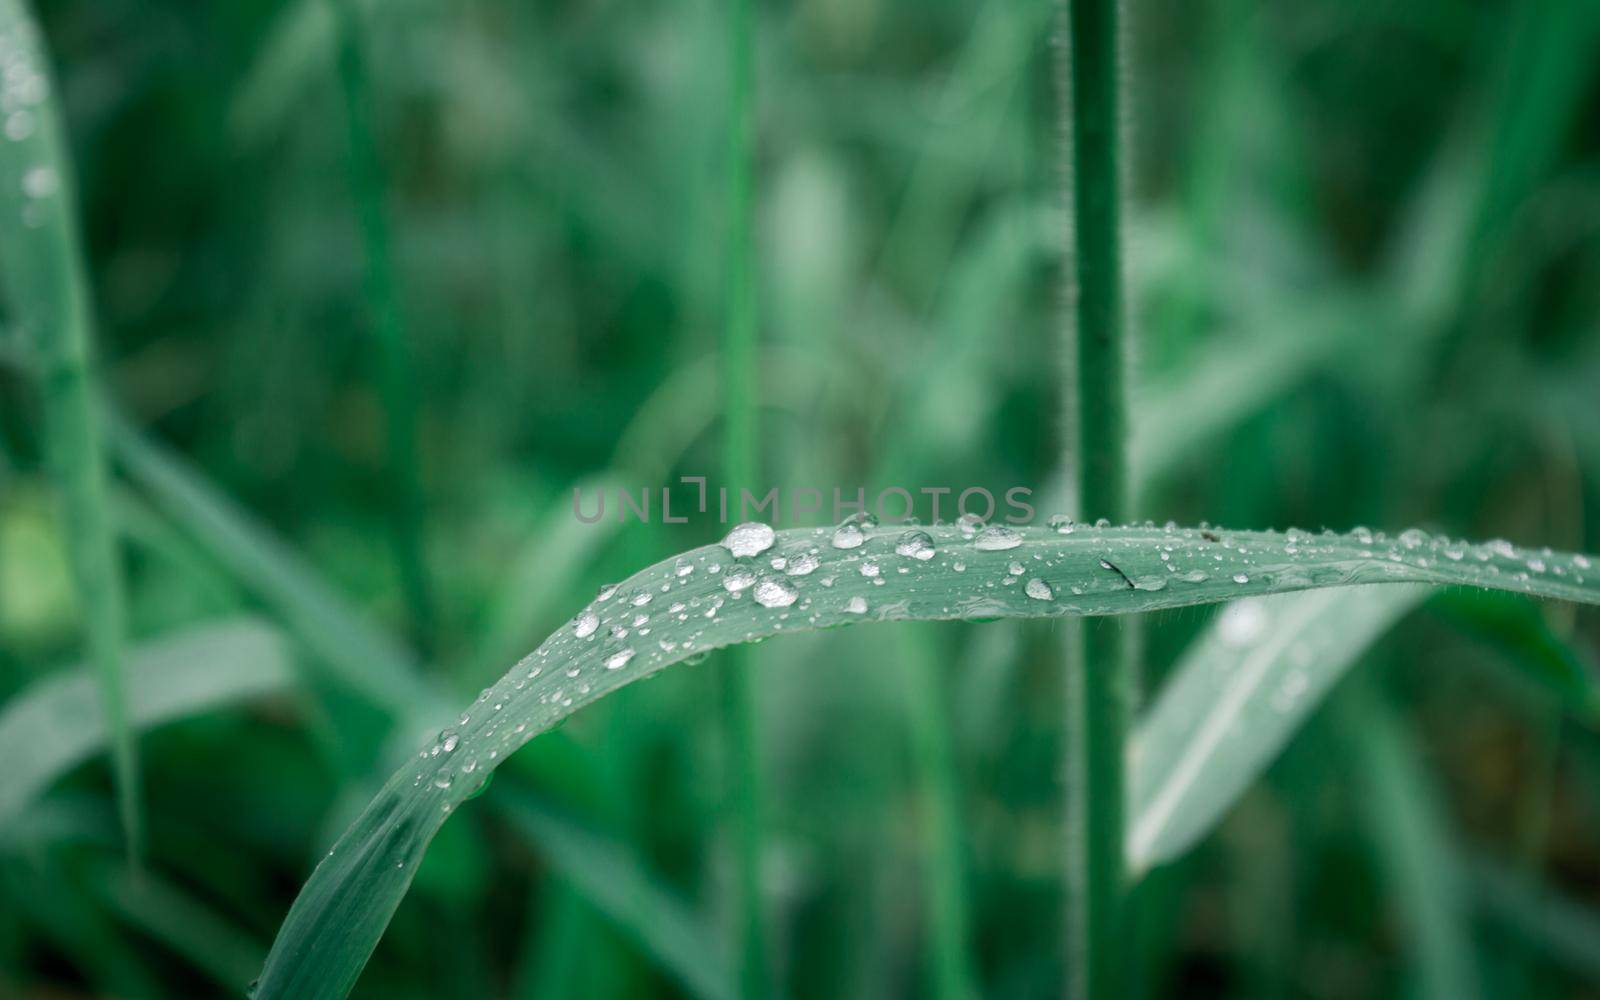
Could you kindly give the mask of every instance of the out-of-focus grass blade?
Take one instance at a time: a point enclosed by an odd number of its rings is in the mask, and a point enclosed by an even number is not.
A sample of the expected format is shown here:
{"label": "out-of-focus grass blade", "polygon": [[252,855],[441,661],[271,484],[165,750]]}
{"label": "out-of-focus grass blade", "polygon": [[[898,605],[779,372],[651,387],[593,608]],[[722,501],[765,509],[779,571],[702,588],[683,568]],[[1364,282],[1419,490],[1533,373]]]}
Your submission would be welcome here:
{"label": "out-of-focus grass blade", "polygon": [[623,847],[577,826],[528,797],[506,790],[496,792],[496,804],[518,829],[527,836],[554,872],[580,890],[587,901],[606,915],[691,994],[706,1000],[722,1000],[730,995],[730,984],[734,982],[731,960],[723,943],[688,906],[656,881]]}
{"label": "out-of-focus grass blade", "polygon": [[1133,735],[1131,747],[1128,859],[1134,873],[1177,856],[1212,829],[1245,790],[1271,762],[1342,675],[1389,626],[1423,600],[1428,588],[1409,587],[1360,587],[1247,599],[1231,603],[1184,657]]}
{"label": "out-of-focus grass blade", "polygon": [[117,912],[134,926],[169,946],[178,954],[211,977],[229,993],[236,993],[252,980],[264,955],[264,946],[179,887],[144,871],[136,876],[127,871],[108,868],[94,874],[95,886]]}
{"label": "out-of-focus grass blade", "polygon": [[957,527],[862,529],[854,525],[839,529],[789,529],[764,540],[760,531],[736,536],[737,558],[726,545],[700,547],[647,568],[600,596],[483,694],[446,730],[397,771],[312,874],[282,925],[260,980],[259,998],[341,996],[352,987],[407,889],[429,841],[450,814],[476,791],[494,768],[529,740],[607,693],[704,651],[785,633],[870,621],[1029,618],[1133,613],[1291,591],[1386,582],[1473,585],[1600,604],[1600,583],[1587,556],[1518,550],[1504,541],[1475,546],[1410,531],[1393,540],[1379,536],[1200,530],[1156,527],[1052,529],[993,525],[973,533]]}
{"label": "out-of-focus grass blade", "polygon": [[1480,637],[1506,653],[1522,671],[1553,692],[1567,709],[1591,725],[1600,724],[1600,693],[1595,662],[1583,649],[1555,634],[1537,602],[1515,596],[1483,591],[1461,590],[1440,595],[1429,605],[1463,632]]}
{"label": "out-of-focus grass blade", "polygon": [[1588,978],[1592,984],[1600,985],[1600,912],[1487,857],[1471,857],[1464,864],[1465,877],[1476,902],[1490,918],[1537,946],[1553,959]]}
{"label": "out-of-focus grass blade", "polygon": [[7,58],[2,97],[7,113],[6,141],[0,143],[0,267],[13,317],[35,359],[44,407],[48,451],[59,480],[75,580],[102,703],[110,731],[120,819],[132,858],[141,855],[139,780],[134,729],[129,725],[123,681],[124,599],[116,538],[109,512],[107,470],[93,379],[93,311],[79,240],[73,173],[43,40],[24,0],[0,0],[0,47]]}
{"label": "out-of-focus grass blade", "polygon": [[1455,851],[1432,785],[1400,726],[1374,692],[1361,688],[1351,701],[1340,705],[1341,733],[1354,761],[1372,841],[1389,888],[1387,895],[1400,915],[1408,946],[1416,960],[1411,974],[1416,995],[1436,1000],[1470,1000],[1479,993],[1469,921]]}
{"label": "out-of-focus grass blade", "polygon": [[282,6],[264,45],[239,87],[231,108],[229,125],[235,140],[243,145],[258,145],[271,140],[283,122],[289,119],[301,100],[307,84],[328,67],[337,40],[338,22],[333,6],[325,0],[297,0]]}
{"label": "out-of-focus grass blade", "polygon": [[472,678],[491,676],[530,645],[539,630],[556,612],[577,572],[595,557],[599,548],[616,535],[623,523],[615,516],[604,517],[592,524],[583,523],[573,513],[572,490],[584,499],[600,496],[617,496],[624,483],[616,477],[605,475],[579,481],[560,495],[529,533],[529,541],[515,556],[488,617]]}
{"label": "out-of-focus grass blade", "polygon": [[[134,723],[145,728],[282,691],[293,683],[294,675],[288,648],[280,632],[258,620],[238,619],[195,627],[132,647],[126,665],[129,714]],[[91,674],[81,668],[44,679],[10,699],[0,711],[0,760],[6,761],[6,780],[0,784],[0,826],[6,826],[58,777],[102,748],[108,739],[108,727],[97,700]]]}
{"label": "out-of-focus grass blade", "polygon": [[262,602],[283,618],[287,626],[346,683],[400,720],[414,720],[419,713],[439,718],[437,696],[422,679],[418,664],[409,652],[384,631],[368,622],[293,551],[173,454],[117,416],[109,422],[112,448],[130,477],[148,492],[158,507],[182,527]]}

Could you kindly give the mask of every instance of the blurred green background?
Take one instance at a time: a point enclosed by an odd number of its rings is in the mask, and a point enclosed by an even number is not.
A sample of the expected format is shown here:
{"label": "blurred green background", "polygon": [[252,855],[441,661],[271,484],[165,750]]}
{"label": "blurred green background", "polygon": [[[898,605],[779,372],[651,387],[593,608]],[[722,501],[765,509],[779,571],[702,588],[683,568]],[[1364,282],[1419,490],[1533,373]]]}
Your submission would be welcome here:
{"label": "blurred green background", "polygon": [[[414,672],[462,705],[612,579],[721,534],[716,524],[577,524],[571,490],[657,487],[719,468],[718,344],[725,295],[727,39],[723,8],[703,0],[397,0],[368,4],[53,0],[39,3],[71,135],[98,322],[98,371],[126,421],[113,447],[134,648],[223,620],[250,632],[236,656],[189,649],[194,669],[256,679],[250,695],[197,705],[141,736],[150,859],[142,881],[126,871],[103,753],[36,790],[0,829],[0,996],[222,996],[243,990],[310,866],[423,731],[426,707],[382,671]],[[1242,527],[1422,527],[1590,552],[1600,549],[1600,7],[1590,0],[1131,1],[1127,47],[1127,275],[1136,340],[1133,422],[1141,516]],[[784,487],[1033,486],[1040,511],[1072,508],[1063,492],[1062,192],[1051,4],[1037,0],[802,0],[757,5],[757,226],[763,483]],[[1600,738],[1525,677],[1528,664],[1589,677],[1600,615],[1518,604],[1486,618],[1461,597],[1434,601],[1395,630],[1203,847],[1150,879],[1139,945],[1151,993],[1331,997],[1408,995],[1452,982],[1488,995],[1600,995]],[[782,639],[753,655],[773,968],[782,992],[813,997],[917,995],[929,986],[924,863],[930,840],[908,649],[929,661],[956,758],[972,956],[985,995],[1054,996],[1062,982],[1059,628],[996,624],[882,627]],[[688,666],[622,692],[529,746],[442,833],[357,990],[357,996],[533,997],[716,993],[684,978],[682,956],[726,965],[731,848],[709,674]],[[15,365],[0,371],[0,715],[81,658],[81,631],[30,379]],[[1201,610],[1153,616],[1144,643],[1151,686],[1212,614]],[[0,782],[81,723],[64,711],[56,726],[4,746]],[[1381,705],[1397,724],[1371,753],[1355,695]]]}

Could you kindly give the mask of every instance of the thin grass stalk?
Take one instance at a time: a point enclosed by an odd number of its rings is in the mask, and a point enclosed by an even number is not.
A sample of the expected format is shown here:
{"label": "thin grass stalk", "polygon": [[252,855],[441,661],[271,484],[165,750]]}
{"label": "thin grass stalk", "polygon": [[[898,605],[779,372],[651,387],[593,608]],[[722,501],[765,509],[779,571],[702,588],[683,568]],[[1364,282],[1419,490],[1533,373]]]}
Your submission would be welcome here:
{"label": "thin grass stalk", "polygon": [[395,555],[412,633],[425,654],[433,648],[434,604],[423,544],[424,500],[417,454],[415,375],[407,326],[400,301],[386,208],[389,183],[377,148],[369,67],[365,49],[363,15],[355,0],[327,0],[334,8],[338,29],[337,72],[347,127],[350,180],[363,247],[365,297],[379,360],[379,385],[385,416],[387,474],[392,500],[387,505]]}
{"label": "thin grass stalk", "polygon": [[965,837],[952,728],[940,666],[939,648],[926,628],[901,630],[899,649],[904,668],[914,767],[924,800],[927,861],[928,972],[932,980],[932,995],[942,1000],[967,1000],[979,996],[970,940],[969,914],[970,904],[966,878]]}
{"label": "thin grass stalk", "polygon": [[142,858],[141,797],[136,741],[126,705],[123,670],[125,619],[122,573],[108,497],[108,474],[94,380],[92,307],[81,247],[70,157],[41,34],[27,4],[19,0],[0,0],[0,55],[5,56],[6,139],[0,143],[0,213],[0,255],[11,313],[35,358],[41,389],[47,449],[59,485],[74,579],[109,730],[119,816],[131,862]]}
{"label": "thin grass stalk", "polygon": [[[1080,510],[1085,517],[1124,522],[1129,516],[1126,419],[1125,340],[1119,221],[1119,13],[1117,0],[1061,0],[1060,13],[1067,41],[1057,66],[1066,99],[1073,253],[1068,334],[1075,347],[1075,461]],[[1134,670],[1130,637],[1115,621],[1083,622],[1080,661],[1069,665],[1067,680],[1068,802],[1068,914],[1070,995],[1093,998],[1118,996],[1127,982],[1120,953],[1128,882],[1124,860],[1124,754]]]}
{"label": "thin grass stalk", "polygon": [[[753,222],[754,155],[753,0],[728,0],[729,115],[726,154],[727,256],[725,322],[722,341],[724,428],[723,473],[735,507],[741,506],[741,489],[757,487],[759,430],[756,391],[759,382],[757,342],[759,336]],[[761,792],[751,685],[754,656],[744,648],[724,652],[718,677],[728,799],[735,825],[735,897],[732,918],[737,945],[738,993],[745,998],[765,997],[769,991],[764,914],[760,874],[762,846]]]}

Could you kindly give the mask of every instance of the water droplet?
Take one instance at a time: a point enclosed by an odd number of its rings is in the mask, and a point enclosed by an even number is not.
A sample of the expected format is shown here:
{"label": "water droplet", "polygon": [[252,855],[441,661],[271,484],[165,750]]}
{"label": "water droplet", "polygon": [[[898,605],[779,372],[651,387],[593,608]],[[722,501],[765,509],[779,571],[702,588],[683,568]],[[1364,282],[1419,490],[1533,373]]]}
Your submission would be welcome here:
{"label": "water droplet", "polygon": [[866,560],[860,566],[860,574],[865,577],[872,578],[877,578],[880,574],[880,568],[878,562],[871,560]]}
{"label": "water droplet", "polygon": [[574,634],[579,638],[586,638],[594,634],[600,623],[599,617],[593,610],[585,608],[576,618],[573,623]]}
{"label": "water droplet", "polygon": [[816,570],[820,564],[819,558],[811,553],[803,553],[790,561],[785,571],[790,576],[803,576],[808,575]]}
{"label": "water droplet", "polygon": [[1018,546],[1023,542],[1020,534],[1010,527],[1002,525],[992,525],[984,528],[977,534],[973,542],[975,548],[986,551],[996,551],[1007,550]]}
{"label": "water droplet", "polygon": [[1035,577],[1028,580],[1024,588],[1026,595],[1031,598],[1044,601],[1052,600],[1055,596],[1053,588],[1043,579]]}
{"label": "water droplet", "polygon": [[30,168],[25,174],[22,181],[22,190],[29,198],[41,199],[51,196],[58,190],[59,182],[56,173],[52,168],[41,166]]}
{"label": "water droplet", "polygon": [[932,559],[936,552],[931,536],[927,532],[919,530],[910,530],[901,535],[897,543],[895,550],[899,555],[923,561]]}
{"label": "water droplet", "polygon": [[964,539],[972,539],[984,526],[983,519],[974,514],[964,513],[956,520],[956,525]]}
{"label": "water droplet", "polygon": [[780,580],[770,578],[761,580],[755,587],[753,594],[755,601],[765,607],[772,608],[788,607],[797,601],[798,594],[796,590]]}
{"label": "water droplet", "polygon": [[734,556],[740,558],[755,556],[772,547],[775,541],[775,531],[771,526],[760,522],[745,522],[734,527],[720,543]]}
{"label": "water droplet", "polygon": [[1047,526],[1052,530],[1059,534],[1071,534],[1075,529],[1075,525],[1072,519],[1068,516],[1064,514],[1055,514],[1050,517],[1047,522]]}
{"label": "water droplet", "polygon": [[7,138],[13,141],[20,141],[29,137],[34,129],[34,121],[32,113],[26,110],[18,110],[11,113],[7,118],[5,124],[5,131]]}
{"label": "water droplet", "polygon": [[1233,646],[1244,646],[1258,638],[1267,627],[1267,615],[1261,604],[1253,600],[1245,600],[1233,603],[1224,608],[1219,616],[1216,627],[1219,638],[1226,644]]}
{"label": "water droplet", "polygon": [[1023,574],[1025,570],[1020,562],[1014,561],[1008,565],[1007,569],[1009,574],[1015,576],[1019,576]]}
{"label": "water droplet", "polygon": [[861,615],[866,613],[868,609],[867,601],[862,596],[854,596],[849,599],[846,605],[845,609],[848,613]]}
{"label": "water droplet", "polygon": [[1249,583],[1250,579],[1248,575],[1244,573],[1237,573],[1232,578],[1235,583],[1240,584],[1245,584]]}
{"label": "water droplet", "polygon": [[453,752],[459,744],[459,736],[453,732],[444,737],[441,745],[443,752],[448,753]]}
{"label": "water droplet", "polygon": [[837,527],[832,535],[831,544],[835,549],[853,549],[862,545],[867,538],[858,524],[853,521],[846,521]]}
{"label": "water droplet", "polygon": [[436,788],[443,789],[447,789],[452,785],[453,781],[452,777],[446,772],[442,772],[434,779],[433,784]]}
{"label": "water droplet", "polygon": [[756,579],[753,573],[744,569],[735,569],[727,574],[722,581],[724,589],[731,593],[739,593],[753,585]]}
{"label": "water droplet", "polygon": [[602,585],[597,594],[596,602],[604,602],[612,598],[615,594],[617,590],[617,585],[613,584]]}
{"label": "water droplet", "polygon": [[635,651],[631,648],[623,648],[606,657],[602,664],[608,670],[617,670],[626,665],[635,656]]}

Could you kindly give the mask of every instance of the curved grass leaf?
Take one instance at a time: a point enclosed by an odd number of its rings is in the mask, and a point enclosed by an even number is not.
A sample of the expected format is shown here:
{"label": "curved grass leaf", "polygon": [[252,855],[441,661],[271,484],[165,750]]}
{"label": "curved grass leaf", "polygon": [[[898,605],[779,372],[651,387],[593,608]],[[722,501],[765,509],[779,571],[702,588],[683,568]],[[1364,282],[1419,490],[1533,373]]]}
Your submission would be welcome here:
{"label": "curved grass leaf", "polygon": [[[129,717],[134,725],[143,728],[285,690],[295,680],[287,646],[277,630],[250,618],[194,627],[132,648],[127,661]],[[0,760],[6,761],[6,779],[0,783],[0,827],[5,827],[61,775],[106,745],[108,728],[89,673],[80,668],[48,677],[8,701],[0,715]]]}
{"label": "curved grass leaf", "polygon": [[134,730],[129,722],[124,685],[124,593],[117,544],[109,510],[107,461],[101,434],[92,363],[93,313],[78,232],[77,207],[65,132],[54,95],[55,87],[40,33],[24,0],[0,0],[0,46],[7,63],[1,99],[7,111],[7,140],[0,145],[0,262],[12,315],[38,368],[48,452],[59,482],[76,587],[111,736],[120,819],[131,858],[141,854],[139,775]]}
{"label": "curved grass leaf", "polygon": [[1522,551],[1505,543],[1471,546],[1410,532],[1393,541],[1381,536],[1219,531],[1148,527],[1082,528],[1066,534],[1045,529],[989,527],[970,537],[961,528],[927,527],[927,546],[907,546],[901,529],[868,530],[861,545],[839,549],[833,529],[793,529],[777,533],[774,545],[752,558],[734,559],[723,546],[705,546],[650,567],[610,589],[515,667],[392,778],[314,871],[279,930],[259,984],[259,998],[341,996],[351,988],[406,891],[432,835],[507,756],[578,709],[635,680],[708,650],[789,632],[870,621],[987,619],[1130,613],[1304,589],[1383,582],[1481,586],[1600,604],[1600,584],[1587,557]]}
{"label": "curved grass leaf", "polygon": [[1349,588],[1253,598],[1232,603],[1183,658],[1130,741],[1129,824],[1126,848],[1130,870],[1136,874],[1182,853],[1213,828],[1278,753],[1335,684],[1380,634],[1427,597],[1426,586]]}

